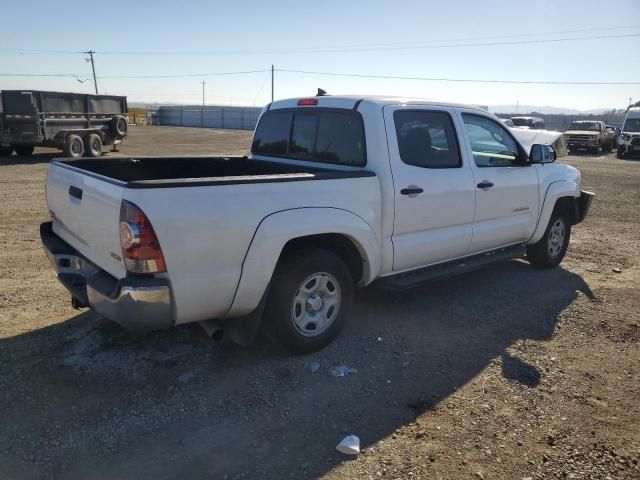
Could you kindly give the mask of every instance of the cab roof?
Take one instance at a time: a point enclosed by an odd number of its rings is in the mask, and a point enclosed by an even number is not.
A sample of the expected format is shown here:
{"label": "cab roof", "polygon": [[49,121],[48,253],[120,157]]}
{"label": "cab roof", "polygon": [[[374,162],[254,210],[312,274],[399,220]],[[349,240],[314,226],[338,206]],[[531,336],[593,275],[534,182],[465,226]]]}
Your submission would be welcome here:
{"label": "cab roof", "polygon": [[357,105],[363,102],[371,103],[383,107],[389,105],[428,105],[458,108],[468,108],[478,110],[487,113],[487,109],[472,105],[412,97],[389,96],[375,95],[325,95],[319,96],[299,97],[279,100],[272,102],[267,108],[270,110],[296,107],[305,108],[304,106],[299,106],[298,101],[316,99],[318,104],[313,105],[319,107],[353,109]]}

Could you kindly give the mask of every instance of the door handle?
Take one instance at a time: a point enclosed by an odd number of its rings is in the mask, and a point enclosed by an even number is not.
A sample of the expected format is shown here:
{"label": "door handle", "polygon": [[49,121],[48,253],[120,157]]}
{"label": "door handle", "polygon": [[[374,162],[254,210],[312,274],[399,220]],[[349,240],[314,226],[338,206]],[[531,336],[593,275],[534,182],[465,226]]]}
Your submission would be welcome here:
{"label": "door handle", "polygon": [[411,195],[423,193],[424,189],[417,187],[409,187],[401,189],[400,193],[403,195]]}
{"label": "door handle", "polygon": [[79,188],[74,186],[70,186],[68,191],[69,195],[76,198],[81,200],[83,195],[83,190]]}
{"label": "door handle", "polygon": [[487,189],[492,187],[495,185],[491,182],[486,180],[477,184],[477,187],[481,189]]}

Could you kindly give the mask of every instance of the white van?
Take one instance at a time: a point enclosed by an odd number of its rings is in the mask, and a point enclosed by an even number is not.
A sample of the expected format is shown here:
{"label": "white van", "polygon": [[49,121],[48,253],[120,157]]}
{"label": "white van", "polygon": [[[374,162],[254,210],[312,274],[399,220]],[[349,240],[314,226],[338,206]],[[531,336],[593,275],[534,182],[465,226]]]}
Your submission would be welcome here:
{"label": "white van", "polygon": [[621,132],[618,138],[617,158],[622,158],[626,155],[634,153],[640,153],[640,107],[635,107],[628,110]]}

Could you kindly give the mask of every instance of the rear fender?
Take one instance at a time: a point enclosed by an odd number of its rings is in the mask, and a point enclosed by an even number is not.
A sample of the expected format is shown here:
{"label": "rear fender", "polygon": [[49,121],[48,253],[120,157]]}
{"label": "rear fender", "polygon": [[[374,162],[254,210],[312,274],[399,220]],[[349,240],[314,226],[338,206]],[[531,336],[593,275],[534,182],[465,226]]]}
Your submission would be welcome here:
{"label": "rear fender", "polygon": [[353,242],[360,254],[363,262],[363,272],[360,284],[365,285],[377,277],[380,267],[379,242],[370,226],[360,217],[351,212],[339,208],[303,208],[277,212],[264,218],[257,228],[243,263],[240,281],[231,307],[226,316],[231,317],[249,314],[258,306],[272,275],[284,246],[291,240],[312,235],[325,234],[338,234],[343,235]]}

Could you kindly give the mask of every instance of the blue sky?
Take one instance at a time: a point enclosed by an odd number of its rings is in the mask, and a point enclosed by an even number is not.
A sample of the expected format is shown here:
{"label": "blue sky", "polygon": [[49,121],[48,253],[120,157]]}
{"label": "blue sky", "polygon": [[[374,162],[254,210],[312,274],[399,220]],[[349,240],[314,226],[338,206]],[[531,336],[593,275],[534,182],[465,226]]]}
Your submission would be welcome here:
{"label": "blue sky", "polygon": [[[572,81],[640,81],[640,37],[583,40],[552,43],[424,49],[278,53],[273,50],[427,42],[442,42],[505,35],[498,39],[472,40],[476,42],[531,40],[602,35],[640,34],[640,0],[624,0],[608,3],[601,0],[563,1],[417,1],[240,1],[227,2],[175,0],[96,3],[46,0],[40,1],[2,2],[2,44],[0,48],[0,73],[72,73],[88,79],[92,71],[83,54],[20,54],[10,49],[160,52],[272,50],[268,53],[205,55],[134,55],[96,54],[97,75],[172,75],[270,69],[271,63],[282,69],[421,77]],[[276,72],[275,98],[310,95],[320,86],[331,93],[386,94],[422,97],[491,105],[519,103],[585,109],[626,106],[630,97],[640,101],[640,86],[510,85],[436,82],[334,77]],[[158,79],[98,79],[101,92],[128,96],[131,101],[200,103],[204,78],[207,103],[262,105],[270,100],[269,72],[235,76]],[[71,78],[22,78],[0,77],[0,89],[25,88],[91,92],[94,85]],[[548,32],[562,32],[586,28],[593,31],[539,35]]]}

